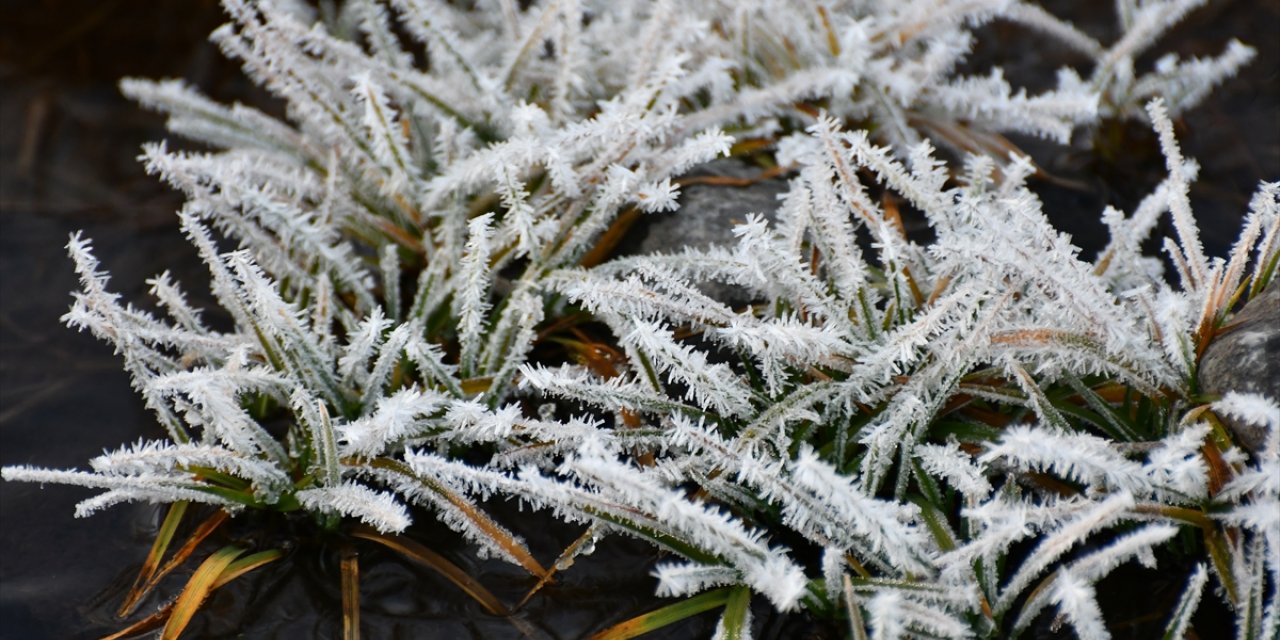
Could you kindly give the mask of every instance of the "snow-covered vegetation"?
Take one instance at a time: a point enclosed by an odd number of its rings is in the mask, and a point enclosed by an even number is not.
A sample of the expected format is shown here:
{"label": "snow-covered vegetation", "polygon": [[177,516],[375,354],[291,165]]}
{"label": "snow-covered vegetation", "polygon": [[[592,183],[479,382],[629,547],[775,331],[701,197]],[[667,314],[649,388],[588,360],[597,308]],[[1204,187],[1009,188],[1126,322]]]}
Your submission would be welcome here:
{"label": "snow-covered vegetation", "polygon": [[[66,322],[113,344],[169,439],[125,446],[90,461],[90,471],[5,466],[4,479],[84,485],[105,490],[80,504],[77,516],[125,501],[210,503],[235,514],[249,508],[309,514],[329,529],[360,521],[387,535],[404,531],[415,518],[437,517],[486,553],[547,576],[519,532],[485,514],[486,500],[516,499],[602,535],[639,536],[674,553],[656,569],[661,594],[686,598],[720,586],[837,621],[853,637],[1001,637],[1025,632],[1043,610],[1053,610],[1083,638],[1109,637],[1094,585],[1123,562],[1155,563],[1154,550],[1174,542],[1201,555],[1167,629],[1180,638],[1202,598],[1224,598],[1236,613],[1239,638],[1274,637],[1280,624],[1280,406],[1261,395],[1199,396],[1194,378],[1200,353],[1234,308],[1272,280],[1280,254],[1280,184],[1260,184],[1231,256],[1206,256],[1187,194],[1198,164],[1180,153],[1171,122],[1254,55],[1234,41],[1216,59],[1161,58],[1150,73],[1135,75],[1134,60],[1199,1],[1117,1],[1121,38],[1102,44],[1034,4],[999,0],[669,2],[352,0],[323,15],[289,2],[225,1],[231,19],[212,39],[286,105],[286,119],[209,100],[180,81],[124,80],[125,94],[168,115],[171,132],[206,145],[206,152],[146,146],[146,167],[186,195],[180,226],[208,267],[212,291],[231,321],[218,330],[164,273],[150,283],[163,318],[120,300],[84,237],[68,244],[82,283]],[[1100,211],[1113,240],[1090,262],[1051,224],[1029,185],[1035,165],[992,141],[1008,131],[1065,143],[1102,119],[1145,118],[1159,135],[1169,176],[1132,212]],[[682,174],[716,157],[747,153],[790,180],[773,221],[749,211],[725,245],[598,261],[595,250],[634,212],[676,211]],[[1057,70],[1058,88],[1031,96],[994,73],[958,76],[978,24],[995,19],[1017,22],[1089,56],[1088,68]],[[1218,414],[1266,424],[1271,438],[1253,454],[1235,447]],[[928,240],[908,236],[888,190],[931,227]],[[719,632],[749,635],[749,607],[726,606]],[[1162,245],[1168,263],[1141,250],[1166,214],[1175,233]],[[747,305],[709,296],[708,281],[732,288]]]}

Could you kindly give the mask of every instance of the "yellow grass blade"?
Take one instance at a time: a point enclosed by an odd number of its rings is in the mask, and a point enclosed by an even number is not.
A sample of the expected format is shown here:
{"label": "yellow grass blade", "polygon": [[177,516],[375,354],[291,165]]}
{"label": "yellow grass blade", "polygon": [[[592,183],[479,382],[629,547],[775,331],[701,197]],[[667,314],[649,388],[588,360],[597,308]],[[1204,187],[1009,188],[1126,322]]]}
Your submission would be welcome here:
{"label": "yellow grass blade", "polygon": [[1229,601],[1233,605],[1238,605],[1241,601],[1240,589],[1235,578],[1233,556],[1231,552],[1231,548],[1222,532],[1215,527],[1202,527],[1203,540],[1220,579]]}
{"label": "yellow grass blade", "polygon": [[359,570],[358,555],[352,545],[348,544],[343,547],[341,554],[341,585],[343,616],[343,640],[360,640],[360,634],[359,615],[360,611],[359,588]]}
{"label": "yellow grass blade", "polygon": [[150,631],[159,627],[163,624],[170,614],[175,603],[174,601],[170,601],[155,612],[149,616],[132,624],[125,628],[110,635],[104,637],[100,640],[119,640],[141,634]]}
{"label": "yellow grass blade", "polygon": [[197,569],[176,601],[160,636],[160,640],[176,640],[185,629],[214,588],[214,584],[222,574],[245,550],[236,546],[226,546],[209,556]]}
{"label": "yellow grass blade", "polygon": [[245,574],[284,556],[284,552],[278,549],[271,549],[243,557],[230,564],[213,584],[213,589],[217,589]]}
{"label": "yellow grass blade", "polygon": [[733,591],[730,587],[706,592],[671,605],[666,606],[619,623],[592,636],[590,640],[625,640],[645,634],[704,612],[724,605],[728,602]]}
{"label": "yellow grass blade", "polygon": [[151,548],[131,588],[116,615],[119,619],[129,616],[154,584],[152,580],[164,555],[172,541],[177,528],[189,505],[189,501],[179,501],[171,504],[161,525]]}
{"label": "yellow grass blade", "polygon": [[833,58],[839,58],[841,50],[838,37],[832,26],[832,23],[826,7],[819,5],[817,8],[824,30],[826,34],[828,49]]}
{"label": "yellow grass blade", "polygon": [[[215,590],[235,579],[259,567],[278,559],[284,555],[282,551],[277,549],[273,549],[249,555],[232,562],[213,583],[211,590]],[[119,640],[141,634],[159,627],[164,624],[172,612],[176,603],[176,599],[165,604],[154,613],[111,635],[105,637],[101,640]]]}
{"label": "yellow grass blade", "polygon": [[861,610],[856,597],[850,577],[846,574],[842,576],[843,584],[844,600],[851,630],[851,634],[854,640],[867,640],[865,625],[862,618]]}
{"label": "yellow grass blade", "polygon": [[492,377],[487,377],[469,378],[461,381],[461,388],[464,394],[471,395],[481,394],[489,390],[493,382]]}

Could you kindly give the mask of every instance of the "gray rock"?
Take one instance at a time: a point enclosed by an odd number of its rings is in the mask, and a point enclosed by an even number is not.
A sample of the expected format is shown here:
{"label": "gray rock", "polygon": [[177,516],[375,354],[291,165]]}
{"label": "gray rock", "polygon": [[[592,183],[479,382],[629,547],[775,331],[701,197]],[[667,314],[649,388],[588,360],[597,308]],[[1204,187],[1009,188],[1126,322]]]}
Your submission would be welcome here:
{"label": "gray rock", "polygon": [[[683,185],[679,199],[680,208],[675,211],[644,215],[632,228],[615,253],[619,256],[634,256],[659,253],[667,254],[679,252],[687,247],[701,249],[716,245],[731,247],[735,244],[734,227],[746,221],[748,214],[757,213],[773,224],[780,204],[778,197],[788,191],[787,181],[779,177],[756,181],[764,169],[735,158],[717,159],[694,168],[681,178],[715,177],[743,181],[738,183],[710,184],[699,182]],[[745,292],[735,287],[715,282],[696,283],[701,292],[734,308],[754,302]]]}
{"label": "gray rock", "polygon": [[[714,245],[732,245],[736,243],[732,228],[746,221],[748,214],[757,213],[773,224],[781,203],[780,199],[789,189],[789,181],[781,177],[758,180],[763,170],[759,167],[735,158],[722,158],[693,168],[681,178],[697,178],[712,177],[754,182],[747,184],[709,184],[696,182],[682,187],[679,201],[680,207],[677,211],[645,215],[638,221],[618,248],[617,255],[624,256],[678,252],[684,247],[705,248]],[[893,198],[898,204],[907,235],[915,242],[927,244],[933,241],[933,234],[924,217],[899,198]],[[858,244],[869,257],[873,253],[869,235],[864,232],[857,237]],[[879,198],[880,190],[873,185],[868,191],[874,201]],[[853,212],[845,212],[853,220]]]}
{"label": "gray rock", "polygon": [[[787,182],[779,177],[746,184],[715,184],[695,183],[682,186],[678,211],[645,215],[634,229],[637,242],[623,246],[622,253],[633,255],[677,252],[685,247],[704,248],[717,244],[728,245],[734,244],[733,227],[746,221],[748,213],[758,213],[773,222],[779,205],[778,196],[787,192]],[[695,167],[683,178],[726,178],[738,180],[755,180],[763,170],[759,167],[734,158],[723,158]]]}
{"label": "gray rock", "polygon": [[[1231,391],[1259,394],[1280,402],[1280,279],[1273,279],[1265,289],[1230,320],[1223,331],[1209,344],[1201,358],[1198,376],[1201,390],[1210,394],[1220,395]],[[1245,422],[1234,418],[1223,417],[1240,444],[1256,454],[1265,443],[1268,434],[1265,426]]]}

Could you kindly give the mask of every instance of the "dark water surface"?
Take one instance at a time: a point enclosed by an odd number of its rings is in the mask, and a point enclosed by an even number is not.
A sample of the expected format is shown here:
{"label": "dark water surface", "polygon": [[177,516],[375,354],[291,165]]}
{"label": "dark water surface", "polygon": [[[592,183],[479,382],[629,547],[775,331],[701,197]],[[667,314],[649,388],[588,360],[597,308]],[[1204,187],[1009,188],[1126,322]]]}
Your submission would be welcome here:
{"label": "dark water surface", "polygon": [[[146,175],[134,159],[142,142],[164,137],[161,119],[122,100],[114,86],[119,76],[185,77],[221,100],[265,100],[204,39],[222,19],[214,1],[172,3],[119,0],[112,2],[5,3],[0,32],[0,463],[80,468],[103,449],[162,434],[133,391],[109,347],[60,325],[76,280],[62,248],[71,232],[81,229],[91,238],[116,291],[135,303],[147,300],[145,279],[167,268],[191,290],[196,305],[208,308],[204,269],[175,227],[180,198]],[[71,517],[75,503],[93,494],[83,489],[0,482],[0,639],[89,638],[120,628],[112,615],[148,548],[163,510],[145,506],[116,507],[79,521]],[[1226,0],[1201,9],[1161,47],[1181,54],[1216,53],[1232,35],[1260,49],[1253,66],[1184,119],[1180,134],[1186,152],[1204,167],[1192,195],[1210,252],[1225,254],[1258,179],[1280,179],[1280,42],[1271,30],[1280,25],[1280,3]],[[188,637],[319,638],[340,636],[338,578],[333,552],[318,542],[229,587],[213,598]],[[486,615],[447,581],[362,546],[362,614],[368,638],[520,638],[511,622]],[[650,570],[658,555],[642,542],[610,539],[527,605],[519,616],[548,638],[578,637],[656,606]],[[1027,143],[1041,165],[1061,178],[1088,183],[1087,191],[1042,184],[1047,210],[1084,245],[1097,245],[1103,204],[1131,208],[1162,177],[1163,165],[1152,138],[1141,125],[1122,127],[1113,159]],[[477,574],[503,601],[517,602],[531,582],[515,568],[475,559],[455,535],[422,516],[412,535]],[[504,505],[494,506],[499,519],[528,538],[538,558],[548,564],[580,531]],[[1013,59],[1010,76],[1041,66],[1034,39],[996,23],[984,33],[1027,55]],[[826,637],[822,630],[770,617],[767,607],[757,607],[757,630],[762,637]],[[1101,18],[1081,21],[1107,42],[1112,3],[1062,3],[1082,17],[1091,5]],[[663,637],[707,637],[715,617],[704,615]],[[1010,56],[983,47],[974,57],[1010,64]],[[181,574],[166,584],[169,595],[182,584]]]}

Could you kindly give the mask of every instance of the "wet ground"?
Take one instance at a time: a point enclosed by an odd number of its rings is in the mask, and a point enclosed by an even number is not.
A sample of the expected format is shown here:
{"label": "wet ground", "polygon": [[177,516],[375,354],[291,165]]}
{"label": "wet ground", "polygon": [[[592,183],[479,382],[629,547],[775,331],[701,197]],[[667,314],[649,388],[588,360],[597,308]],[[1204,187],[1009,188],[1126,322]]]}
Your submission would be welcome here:
{"label": "wet ground", "polygon": [[[0,463],[79,467],[103,449],[161,434],[136,398],[109,347],[60,325],[76,280],[62,248],[69,233],[82,228],[93,240],[115,289],[131,300],[145,300],[145,279],[166,268],[188,285],[204,280],[203,269],[177,231],[173,214],[181,200],[143,172],[134,159],[142,142],[163,138],[162,120],[124,101],[114,88],[119,76],[184,77],[222,100],[265,100],[204,39],[221,18],[215,2],[158,3],[140,0],[98,2],[5,3],[0,34]],[[161,512],[151,507],[117,507],[80,521],[72,517],[73,505],[91,493],[64,487],[0,483],[0,639],[95,638],[120,626],[111,616],[150,542]],[[1210,252],[1222,255],[1230,245],[1257,179],[1280,179],[1280,42],[1269,30],[1280,24],[1280,2],[1225,0],[1198,11],[1161,47],[1184,54],[1216,53],[1232,35],[1260,49],[1260,56],[1247,71],[1179,123],[1184,150],[1204,167],[1192,194]],[[296,549],[292,556],[215,598],[191,637],[336,637],[339,633],[338,581],[330,550],[317,546]],[[552,638],[577,637],[655,606],[648,569],[657,556],[644,544],[619,540],[604,543],[525,609],[520,616]],[[368,637],[485,638],[519,637],[511,622],[483,615],[449,583],[371,549],[365,555],[364,616]],[[1152,137],[1139,125],[1121,128],[1111,159],[1027,143],[1042,166],[1059,177],[1088,183],[1085,190],[1042,184],[1048,210],[1087,247],[1099,242],[1097,216],[1104,203],[1128,209],[1161,177],[1162,165]],[[514,602],[530,581],[504,565],[479,561],[447,530],[430,524],[416,527],[413,534],[477,574],[500,597]],[[499,518],[530,535],[536,554],[548,562],[578,531],[499,505]],[[1014,50],[1034,52],[1038,41],[996,23],[986,31]],[[786,626],[759,609],[762,637],[796,637],[806,632],[797,620]],[[715,619],[705,616],[670,633],[669,637],[706,637]],[[1106,42],[1111,2],[1095,2],[1102,19],[1085,21]],[[1037,67],[1030,52],[1021,59],[1020,69]],[[1141,585],[1151,576],[1140,572],[1129,579]],[[1059,2],[1082,15],[1080,4]]]}

